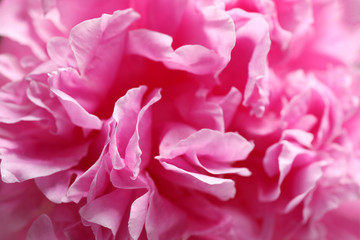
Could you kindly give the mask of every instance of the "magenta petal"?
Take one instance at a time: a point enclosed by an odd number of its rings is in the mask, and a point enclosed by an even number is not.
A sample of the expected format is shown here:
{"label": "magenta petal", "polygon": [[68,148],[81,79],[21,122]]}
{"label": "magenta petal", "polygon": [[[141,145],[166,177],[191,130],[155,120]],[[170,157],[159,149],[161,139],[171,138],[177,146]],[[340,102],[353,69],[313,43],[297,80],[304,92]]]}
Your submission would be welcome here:
{"label": "magenta petal", "polygon": [[322,221],[326,227],[327,233],[326,237],[330,240],[343,239],[356,240],[360,235],[360,227],[359,229],[360,223],[360,204],[359,200],[355,201],[347,202],[341,205],[336,209],[327,213],[324,217]]}

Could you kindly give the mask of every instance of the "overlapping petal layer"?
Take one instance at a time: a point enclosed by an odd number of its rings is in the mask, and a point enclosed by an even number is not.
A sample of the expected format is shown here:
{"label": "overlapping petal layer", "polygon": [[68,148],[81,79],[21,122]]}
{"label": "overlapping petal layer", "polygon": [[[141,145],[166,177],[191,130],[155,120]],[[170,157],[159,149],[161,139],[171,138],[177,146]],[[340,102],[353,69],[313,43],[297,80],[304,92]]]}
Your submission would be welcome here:
{"label": "overlapping petal layer", "polygon": [[146,0],[142,1],[88,0],[1,0],[0,5],[0,140],[0,210],[0,239],[95,239],[99,240],[146,239],[154,240],[201,239],[265,240],[286,239],[359,239],[360,159],[360,82],[359,5],[356,1],[256,0]]}

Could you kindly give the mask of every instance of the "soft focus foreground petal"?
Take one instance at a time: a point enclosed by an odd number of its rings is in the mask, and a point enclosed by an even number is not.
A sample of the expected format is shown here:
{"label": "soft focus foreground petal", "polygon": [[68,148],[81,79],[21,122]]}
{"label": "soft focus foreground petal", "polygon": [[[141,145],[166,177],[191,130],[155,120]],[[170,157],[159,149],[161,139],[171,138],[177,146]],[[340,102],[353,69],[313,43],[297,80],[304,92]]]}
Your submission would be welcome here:
{"label": "soft focus foreground petal", "polygon": [[351,202],[347,202],[342,204],[336,209],[327,213],[323,218],[322,221],[326,230],[326,236],[328,240],[344,239],[355,240],[360,236],[360,201],[353,201]]}
{"label": "soft focus foreground petal", "polygon": [[347,0],[343,1],[340,1],[340,4],[343,4],[344,8],[344,18],[350,23],[356,26],[360,23],[360,18],[358,14],[356,14],[360,9],[360,4],[358,1],[352,0]]}
{"label": "soft focus foreground petal", "polygon": [[[315,2],[301,1],[295,1],[292,3],[285,3],[279,2],[279,18],[282,25],[292,33],[291,46],[287,49],[285,57],[280,54],[274,60],[274,64],[285,64],[290,68],[295,69],[299,68],[306,69],[317,69],[326,70],[329,65],[338,66],[349,66],[353,64],[357,57],[359,51],[359,47],[356,43],[360,33],[357,28],[356,19],[349,14],[348,6],[354,5],[354,10],[358,8],[357,4],[351,4],[352,1],[319,1]],[[286,61],[280,63],[281,59]]]}
{"label": "soft focus foreground petal", "polygon": [[29,46],[35,56],[43,60],[47,59],[43,48],[43,44],[34,31],[30,17],[26,7],[30,4],[25,0],[20,0],[12,1],[7,0],[5,1],[1,1],[0,6],[0,21],[7,24],[1,24],[0,31],[0,35],[5,36],[21,44]]}
{"label": "soft focus foreground petal", "polygon": [[21,67],[17,61],[15,57],[9,54],[0,54],[0,87],[4,85],[6,83],[10,81],[18,81],[22,79],[24,75],[24,71]]}
{"label": "soft focus foreground petal", "polygon": [[94,239],[91,229],[83,225],[82,225],[78,211],[79,211],[79,207],[83,204],[78,205],[69,203],[71,204],[57,204],[45,210],[40,210],[38,213],[39,217],[33,219],[32,225],[31,225],[26,239],[54,239],[58,240],[73,239]]}
{"label": "soft focus foreground petal", "polygon": [[27,235],[26,240],[56,240],[58,239],[55,234],[54,231],[52,222],[50,218],[46,215],[41,215],[32,225]]}
{"label": "soft focus foreground petal", "polygon": [[301,129],[313,133],[314,137],[312,144],[314,147],[318,148],[328,143],[341,134],[341,126],[343,123],[343,111],[340,103],[336,96],[334,95],[333,90],[318,80],[315,75],[311,74],[305,75],[303,71],[297,71],[289,74],[288,94],[291,95],[291,99],[287,105],[282,109],[281,115],[288,124],[287,128],[294,128]]}
{"label": "soft focus foreground petal", "polygon": [[0,122],[5,123],[11,124],[16,123],[22,121],[38,121],[42,119],[47,114],[41,109],[35,109],[31,101],[26,97],[24,93],[28,87],[28,83],[24,81],[19,82],[9,83],[3,86],[0,90],[1,93],[0,98],[0,103],[1,101],[0,107],[1,113],[0,118]]}
{"label": "soft focus foreground petal", "polygon": [[136,24],[141,28],[147,28],[147,29],[173,36],[176,32],[183,19],[183,15],[186,7],[188,5],[188,1],[178,0],[174,0],[170,2],[166,0],[145,0],[143,1],[129,1],[129,7],[133,8],[137,12],[142,16]]}
{"label": "soft focus foreground petal", "polygon": [[309,218],[319,220],[327,212],[338,207],[340,205],[345,202],[351,201],[355,201],[360,198],[360,183],[358,179],[358,172],[360,168],[358,160],[347,151],[336,146],[332,146],[335,148],[330,150],[325,154],[322,157],[325,166],[322,168],[323,174],[321,181],[318,182],[316,190],[305,199],[303,213],[304,221]]}
{"label": "soft focus foreground petal", "polygon": [[70,0],[57,0],[54,7],[59,11],[60,15],[61,22],[65,27],[67,29],[72,29],[76,25],[86,20],[99,17],[104,13],[108,14],[112,14],[116,10],[122,9],[129,8],[129,0],[120,1],[114,0],[103,1],[101,0],[80,0],[75,2]]}
{"label": "soft focus foreground petal", "polygon": [[73,52],[70,46],[68,39],[63,37],[54,37],[47,42],[47,52],[52,61],[59,67],[71,67],[76,68],[77,66],[76,60]]}
{"label": "soft focus foreground petal", "polygon": [[[260,200],[265,201],[272,201],[277,199],[280,195],[282,191],[282,187],[283,182],[286,178],[290,179],[292,175],[294,178],[299,179],[302,177],[297,177],[297,173],[305,177],[309,177],[313,180],[317,180],[315,172],[311,171],[311,173],[314,173],[314,177],[312,179],[310,173],[305,173],[301,174],[300,170],[294,173],[290,173],[291,170],[296,167],[294,165],[297,158],[305,162],[307,161],[310,162],[309,160],[302,160],[302,158],[311,158],[311,153],[307,150],[301,147],[296,144],[284,141],[269,148],[264,159],[264,166],[265,170],[270,177],[277,176],[276,185],[272,186],[272,190],[268,189],[264,192],[260,191]],[[309,185],[310,187],[314,185],[314,183],[307,184],[307,182],[304,178],[303,185],[295,183],[298,180],[294,180],[293,184],[298,184],[295,186],[291,186],[293,187],[292,191],[295,195],[304,190],[300,190],[307,187],[300,187],[302,186]]]}
{"label": "soft focus foreground petal", "polygon": [[1,231],[0,232],[0,239],[25,239],[28,230],[31,224],[42,212],[46,212],[52,208],[53,206],[39,191],[33,181],[27,181],[25,182],[8,184],[0,181],[0,209],[1,213],[0,218]]}

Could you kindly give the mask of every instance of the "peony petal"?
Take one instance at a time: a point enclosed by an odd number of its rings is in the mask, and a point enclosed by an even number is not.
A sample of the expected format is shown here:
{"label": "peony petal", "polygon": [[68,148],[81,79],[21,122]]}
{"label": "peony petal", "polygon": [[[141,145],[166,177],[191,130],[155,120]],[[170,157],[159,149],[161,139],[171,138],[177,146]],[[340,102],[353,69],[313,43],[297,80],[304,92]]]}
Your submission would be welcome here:
{"label": "peony petal", "polygon": [[101,129],[102,125],[102,121],[96,116],[88,113],[78,102],[70,96],[63,92],[56,89],[51,89],[51,90],[59,99],[63,106],[67,112],[70,119],[74,125],[84,128],[91,129],[97,129],[97,130]]}
{"label": "peony petal", "polygon": [[51,201],[55,203],[57,203],[68,202],[67,195],[67,194],[71,180],[71,178],[75,175],[80,175],[80,171],[67,171],[65,172],[60,172],[53,174],[49,176],[36,178],[35,181],[38,187],[47,198]]}
{"label": "peony petal", "polygon": [[[121,223],[125,214],[125,212],[128,207],[127,205],[130,197],[130,195],[123,191],[119,190],[116,190],[108,194],[102,196],[90,202],[80,209],[80,214],[83,219],[90,223],[94,223],[104,227],[110,229],[113,235],[115,236]],[[113,204],[115,203],[123,203],[121,204]]]}
{"label": "peony petal", "polygon": [[187,126],[178,126],[171,129],[165,136],[160,146],[160,154],[159,159],[170,159],[183,154],[194,152],[199,156],[208,156],[215,161],[222,162],[228,162],[237,161],[245,159],[252,150],[254,146],[254,143],[248,141],[237,133],[228,132],[224,133],[207,129],[203,129],[197,132],[193,131],[193,134],[189,135],[185,138],[178,138],[182,135],[177,134],[184,131],[187,132],[191,131]]}
{"label": "peony petal", "polygon": [[174,51],[171,46],[172,42],[172,38],[170,36],[144,29],[139,29],[135,30],[132,30],[129,35],[129,46],[128,50],[130,54],[135,54],[149,58],[152,60],[163,62],[166,66],[172,69],[183,70],[197,74],[212,74],[215,70],[219,69],[221,63],[219,58],[214,51],[206,48],[200,45],[185,45],[178,48]]}
{"label": "peony petal", "polygon": [[[15,151],[2,154],[1,171],[2,180],[9,183],[12,182],[19,182],[34,178],[51,175],[51,174],[68,169],[78,164],[81,158],[86,155],[88,147],[88,143],[85,144],[59,149],[62,146],[41,146],[46,148],[46,151],[41,151],[34,146],[33,150],[38,152],[35,156],[27,155],[23,153]],[[56,151],[56,155],[54,157],[54,151]],[[52,161],[48,161],[50,157]]]}
{"label": "peony petal", "polygon": [[[116,133],[115,138],[112,142],[116,143],[116,148],[112,143],[110,144],[111,150],[115,156],[119,154],[118,158],[124,159],[125,165],[133,171],[134,179],[139,174],[141,162],[144,160],[143,151],[140,147],[140,138],[145,135],[141,132],[145,130],[144,134],[147,134],[148,129],[143,129],[143,126],[151,124],[148,114],[149,108],[161,98],[160,91],[156,90],[150,94],[148,102],[142,107],[141,105],[145,92],[148,89],[144,86],[139,86],[141,87],[129,90],[126,95],[118,100],[115,105],[113,117],[118,124],[116,127]],[[148,141],[144,147],[149,150],[150,145]],[[115,163],[115,166],[120,165]],[[118,154],[116,151],[117,148]]]}
{"label": "peony petal", "polygon": [[234,197],[236,192],[235,188],[235,184],[232,180],[228,179],[217,178],[197,173],[186,171],[173,165],[169,164],[165,162],[161,162],[162,166],[169,172],[169,177],[172,176],[169,180],[183,186],[201,191],[215,196],[224,201],[228,200]]}
{"label": "peony petal", "polygon": [[150,193],[148,192],[134,201],[131,206],[129,221],[128,225],[129,227],[129,232],[132,239],[138,239],[140,236],[144,228],[146,217],[148,210],[149,201],[150,197]]}
{"label": "peony petal", "polygon": [[52,222],[50,218],[46,215],[43,214],[32,224],[27,235],[26,240],[56,240],[58,239],[55,234]]}
{"label": "peony petal", "polygon": [[[164,239],[175,240],[184,236],[184,232],[186,231],[187,221],[186,215],[175,205],[170,201],[163,197],[155,190],[153,190],[150,195],[149,204],[148,210],[146,218],[145,227],[148,239]],[[162,220],[166,219],[166,221]]]}
{"label": "peony petal", "polygon": [[6,82],[11,81],[18,81],[22,79],[24,75],[24,70],[20,67],[18,62],[16,61],[15,57],[9,54],[0,54],[0,86],[3,86]]}
{"label": "peony petal", "polygon": [[[111,82],[117,70],[116,70],[121,60],[127,29],[131,23],[140,16],[132,10],[125,10],[123,11],[116,11],[113,15],[103,14],[101,18],[84,21],[73,28],[70,33],[69,40],[70,46],[74,53],[75,58],[77,62],[80,73],[88,80],[96,82],[92,83],[95,85],[97,81],[104,78]],[[112,51],[106,51],[110,45],[112,47]],[[98,82],[97,87],[103,88]],[[108,70],[112,68],[112,72]]]}
{"label": "peony petal", "polygon": [[47,52],[49,55],[52,61],[54,61],[58,67],[71,67],[76,68],[77,66],[76,60],[73,52],[70,46],[68,39],[60,37],[55,37],[51,39],[50,39],[47,44]]}
{"label": "peony petal", "polygon": [[43,48],[43,42],[37,37],[32,28],[32,22],[27,20],[30,16],[27,8],[26,7],[27,5],[25,0],[19,0],[15,1],[9,0],[5,0],[0,2],[0,21],[7,24],[1,24],[0,29],[0,35],[5,36],[25,46],[29,46],[34,55],[38,58],[44,60],[46,59],[46,54]]}

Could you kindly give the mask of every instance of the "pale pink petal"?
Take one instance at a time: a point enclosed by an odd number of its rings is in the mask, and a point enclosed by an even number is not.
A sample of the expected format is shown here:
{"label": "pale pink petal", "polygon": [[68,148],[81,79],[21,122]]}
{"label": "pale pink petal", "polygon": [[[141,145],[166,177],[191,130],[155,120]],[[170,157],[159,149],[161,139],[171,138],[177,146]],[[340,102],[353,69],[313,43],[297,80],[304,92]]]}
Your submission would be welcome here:
{"label": "pale pink petal", "polygon": [[[60,150],[61,146],[56,146],[54,142],[48,144],[48,146],[43,145],[39,147],[39,143],[32,144],[34,146],[22,144],[20,140],[19,144],[20,144],[29,148],[29,153],[26,154],[22,153],[15,149],[10,152],[2,154],[1,171],[1,175],[4,182],[15,182],[24,181],[33,178],[50,175],[57,172],[68,169],[76,165],[87,153],[88,144],[85,144],[77,146],[70,146],[72,147],[64,146]],[[54,156],[54,151],[56,151],[56,156]],[[51,161],[47,160],[51,157]],[[46,151],[42,150],[44,147]]]}
{"label": "pale pink petal", "polygon": [[199,91],[195,93],[191,92],[184,94],[176,99],[176,104],[179,112],[184,119],[188,122],[195,127],[202,128],[207,128],[219,131],[224,133],[225,127],[225,121],[224,117],[223,110],[220,105],[207,99],[209,93],[204,89]]}
{"label": "pale pink petal", "polygon": [[220,80],[225,84],[230,84],[238,87],[240,91],[243,91],[243,105],[250,107],[252,113],[259,117],[264,113],[266,107],[269,103],[269,88],[268,84],[269,80],[269,75],[267,57],[270,48],[269,25],[264,18],[264,17],[259,14],[253,13],[248,13],[240,9],[233,9],[228,12],[232,17],[234,19],[237,39],[235,47],[232,53],[233,57],[229,64],[220,75]]}
{"label": "pale pink petal", "polygon": [[81,0],[76,2],[69,0],[57,0],[56,3],[56,8],[60,14],[61,23],[68,29],[72,29],[77,24],[86,20],[99,17],[104,13],[111,14],[116,10],[128,8],[130,7],[129,0],[120,1],[114,0],[109,0],[105,2],[100,0]]}
{"label": "pale pink petal", "polygon": [[[165,239],[174,240],[183,237],[186,230],[187,222],[186,215],[177,207],[169,201],[161,196],[157,191],[153,191],[150,196],[149,203],[148,211],[145,224],[146,234],[148,239]],[[162,220],[166,219],[166,221]]]}
{"label": "pale pink petal", "polygon": [[[117,123],[115,135],[113,135],[114,139],[110,144],[110,149],[116,157],[117,159],[121,158],[129,169],[133,171],[135,179],[139,173],[141,163],[146,164],[148,156],[145,150],[150,151],[150,139],[146,138],[147,142],[142,142],[141,138],[145,138],[149,131],[148,127],[151,121],[148,114],[149,108],[161,98],[160,92],[158,90],[153,92],[149,97],[148,102],[143,106],[141,105],[146,90],[147,90],[145,86],[139,86],[141,87],[129,90],[126,95],[118,100],[115,105],[113,117]],[[142,149],[140,149],[141,144],[144,144]],[[120,164],[114,163],[115,167]],[[144,151],[145,155],[142,155]]]}
{"label": "pale pink petal", "polygon": [[22,79],[24,75],[24,70],[22,69],[14,56],[7,54],[0,54],[0,86],[2,86],[6,83],[10,81],[18,81]]}
{"label": "pale pink petal", "polygon": [[90,129],[97,129],[97,130],[101,129],[102,125],[102,123],[100,119],[94,115],[89,114],[77,101],[67,94],[56,89],[51,89],[52,92],[58,97],[64,108],[67,112],[70,119],[73,124],[80,127]]}
{"label": "pale pink petal", "polygon": [[[136,24],[141,28],[145,28],[166,34],[171,35],[175,34],[177,30],[183,19],[183,15],[188,2],[180,0],[174,0],[170,2],[166,0],[146,0],[142,1],[129,1],[131,7],[142,16]],[[157,16],[155,18],[150,16]]]}
{"label": "pale pink petal", "polygon": [[[170,129],[170,131],[165,135],[160,147],[160,159],[170,159],[180,155],[194,152],[199,156],[209,156],[213,161],[224,162],[231,162],[245,159],[252,150],[254,146],[253,143],[248,141],[238,134],[229,132],[227,133],[223,133],[207,129],[203,129],[196,132],[190,128],[185,126],[177,126]],[[185,131],[193,134],[182,136],[181,133]]]}
{"label": "pale pink petal", "polygon": [[210,97],[210,102],[212,102],[218,104],[222,108],[222,112],[224,120],[224,125],[225,129],[227,129],[231,123],[233,119],[238,106],[241,100],[241,93],[234,87],[232,87],[226,96],[222,97],[214,95]]}
{"label": "pale pink petal", "polygon": [[130,236],[134,239],[138,239],[140,236],[143,230],[145,224],[146,216],[148,211],[149,199],[151,194],[148,192],[134,201],[131,206],[129,221],[129,224],[128,222]]}
{"label": "pale pink petal", "polygon": [[77,178],[75,180],[68,189],[67,194],[67,199],[77,203],[84,197],[87,197],[87,195],[90,189],[91,184],[97,173],[100,167],[100,161],[97,161],[85,172],[82,174]]}
{"label": "pale pink petal", "polygon": [[[70,33],[69,40],[70,46],[74,53],[80,73],[89,81],[100,81],[96,78],[109,78],[109,83],[116,73],[116,69],[121,60],[124,44],[127,34],[127,29],[131,23],[140,16],[132,10],[125,10],[123,11],[116,11],[113,15],[103,14],[101,18],[84,21],[73,28]],[[105,51],[110,46],[112,46],[112,51]],[[111,71],[107,70],[109,69],[114,69]],[[102,87],[101,85],[97,87]]]}
{"label": "pale pink petal", "polygon": [[73,67],[73,68],[77,67],[77,65],[75,57],[73,52],[70,46],[68,39],[61,37],[54,37],[47,42],[47,52],[52,61],[54,61],[58,67]]}
{"label": "pale pink petal", "polygon": [[39,121],[48,115],[41,109],[35,109],[32,103],[24,95],[24,93],[28,87],[28,83],[23,81],[20,82],[8,83],[1,88],[0,93],[1,91],[0,102],[1,102],[0,106],[0,110],[2,114],[0,117],[0,122],[10,124],[22,121]]}
{"label": "pale pink petal", "polygon": [[138,29],[130,31],[129,40],[129,53],[144,56],[156,61],[161,61],[168,67],[172,69],[184,70],[196,74],[213,74],[215,70],[219,69],[221,63],[219,58],[215,52],[200,45],[185,45],[173,50],[171,46],[172,40],[170,36],[144,29]]}
{"label": "pale pink petal", "polygon": [[20,0],[12,1],[7,0],[5,1],[1,1],[0,6],[0,21],[8,24],[1,24],[0,31],[0,35],[5,36],[19,43],[24,45],[29,46],[35,56],[43,60],[47,58],[43,46],[44,43],[35,35],[34,30],[31,25],[31,21],[28,20],[30,17],[25,6],[27,5],[25,0]]}
{"label": "pale pink petal", "polygon": [[65,172],[60,172],[53,174],[49,176],[36,178],[35,181],[37,185],[44,195],[51,201],[55,203],[57,203],[68,202],[67,195],[67,194],[71,180],[71,178],[77,175],[81,175],[79,171],[67,171]]}
{"label": "pale pink petal", "polygon": [[[80,210],[80,214],[84,220],[89,223],[85,225],[90,225],[94,223],[104,227],[110,229],[113,235],[115,236],[117,232],[122,220],[126,210],[130,195],[123,191],[119,190],[116,190],[106,195],[104,195],[94,200],[87,204],[82,208]],[[124,204],[112,204],[117,201],[118,203],[122,202]]]}
{"label": "pale pink petal", "polygon": [[233,180],[213,177],[202,174],[187,171],[173,165],[169,164],[165,162],[161,162],[162,166],[169,172],[164,175],[168,177],[173,176],[169,180],[173,182],[183,186],[201,191],[215,196],[224,201],[231,199],[235,196],[235,189]]}
{"label": "pale pink petal", "polygon": [[[84,103],[80,102],[89,112],[94,113],[101,106],[101,102],[105,99],[113,84],[121,61],[127,37],[127,31],[132,22],[139,17],[137,13],[129,9],[130,10],[118,11],[111,15],[105,14],[98,18],[85,21],[77,25],[71,30],[69,38],[69,43],[75,57],[80,76],[74,76],[73,81],[74,85],[68,84],[64,79],[59,80],[64,81],[63,85],[71,91],[77,90],[76,95],[82,98]],[[106,51],[110,45],[113,51]]]}

